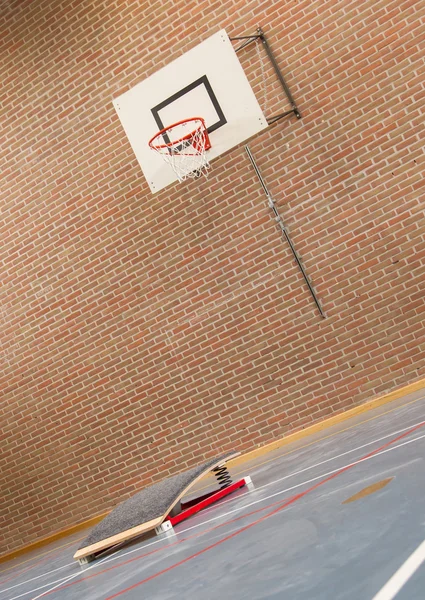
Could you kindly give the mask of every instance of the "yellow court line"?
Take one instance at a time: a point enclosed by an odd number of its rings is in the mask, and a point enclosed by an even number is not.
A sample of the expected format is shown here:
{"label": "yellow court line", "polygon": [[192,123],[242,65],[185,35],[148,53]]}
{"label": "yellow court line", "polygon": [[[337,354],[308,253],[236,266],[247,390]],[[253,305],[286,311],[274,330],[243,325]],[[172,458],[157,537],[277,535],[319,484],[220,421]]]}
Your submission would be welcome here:
{"label": "yellow court line", "polygon": [[[304,445],[296,448],[286,453],[280,455],[271,459],[253,465],[255,468],[269,463],[302,449],[313,445],[327,439],[332,438],[343,432],[353,429],[365,423],[367,423],[387,414],[391,413],[399,409],[401,407],[396,407],[392,409],[384,412],[383,412],[378,415],[362,421],[354,425],[345,428],[314,441]],[[419,398],[403,405],[403,407],[408,406],[417,402],[424,399],[423,398]],[[243,471],[239,471],[235,474],[241,473]],[[245,462],[249,461],[251,459],[247,459]]]}
{"label": "yellow court line", "polygon": [[[324,440],[332,438],[342,433],[374,420],[380,417],[393,412],[401,408],[399,406],[384,412],[381,412],[380,414],[350,426],[328,435],[322,437],[312,442],[305,444],[271,459],[266,460],[259,463],[255,463],[252,468],[256,468],[268,464],[293,453],[316,444]],[[229,462],[231,466],[235,461],[238,465],[243,464],[251,460],[255,460],[255,456],[250,458],[243,455]],[[419,398],[402,405],[404,407],[416,403],[424,398]],[[232,477],[242,474],[243,470],[232,471]],[[196,489],[196,491],[201,491],[210,487],[210,484]],[[296,439],[292,441],[288,441],[288,445],[297,441]],[[280,449],[278,447],[270,450],[270,452]],[[313,435],[313,433],[308,435]]]}
{"label": "yellow court line", "polygon": [[[409,394],[425,388],[425,378],[413,383],[348,410],[312,425],[302,430],[292,433],[281,439],[251,451],[228,463],[235,466],[242,464],[273,451],[336,425],[361,414],[378,408]],[[17,550],[11,552],[0,557],[0,563],[10,560],[18,556],[89,527],[98,524],[110,511],[92,518],[46,537]],[[326,436],[271,459],[258,463],[255,467],[267,464],[301,449],[314,445],[320,441],[328,439],[389,413],[393,412],[401,406],[392,409]],[[418,398],[402,405],[404,407],[424,399]],[[208,488],[209,484],[196,490],[198,491]],[[241,473],[240,469],[237,474]]]}
{"label": "yellow court line", "polygon": [[[24,561],[17,563],[10,567],[3,569],[0,573],[0,577],[4,573],[10,570],[15,569],[33,560],[38,559],[49,554],[79,541],[84,538],[81,537],[71,542],[66,543],[39,554],[37,552],[37,555]],[[1,558],[0,561],[1,563]]]}
{"label": "yellow court line", "polygon": [[268,453],[283,446],[316,433],[332,427],[342,422],[349,420],[354,417],[377,408],[415,392],[425,388],[425,378],[414,383],[374,399],[348,410],[313,424],[304,429],[290,433],[286,436],[282,438],[253,450],[231,461],[234,466],[248,460]]}
{"label": "yellow court line", "polygon": [[[106,517],[110,511],[108,512],[94,517],[84,522],[55,533],[31,543],[24,547],[13,551],[0,557],[0,564],[14,559],[23,554],[36,550],[41,547],[45,546],[58,540],[78,532],[91,526],[95,525]],[[37,557],[42,556],[55,551],[55,550],[78,541],[84,538],[79,538],[71,542],[67,542],[62,546],[56,547],[41,554],[37,554]],[[36,557],[33,557],[21,562],[1,571],[0,575],[10,569],[30,561]]]}

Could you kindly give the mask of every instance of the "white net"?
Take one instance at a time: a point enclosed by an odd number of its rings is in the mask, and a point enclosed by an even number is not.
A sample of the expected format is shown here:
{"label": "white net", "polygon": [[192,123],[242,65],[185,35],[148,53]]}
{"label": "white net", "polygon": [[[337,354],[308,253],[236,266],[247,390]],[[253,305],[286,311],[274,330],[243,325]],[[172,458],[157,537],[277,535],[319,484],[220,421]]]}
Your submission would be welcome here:
{"label": "white net", "polygon": [[188,178],[196,178],[203,174],[206,174],[210,165],[205,151],[211,147],[204,120],[197,117],[186,121],[182,121],[163,130],[156,135],[149,143],[150,147],[159,154],[166,163],[170,165],[178,177],[179,181],[183,181]]}

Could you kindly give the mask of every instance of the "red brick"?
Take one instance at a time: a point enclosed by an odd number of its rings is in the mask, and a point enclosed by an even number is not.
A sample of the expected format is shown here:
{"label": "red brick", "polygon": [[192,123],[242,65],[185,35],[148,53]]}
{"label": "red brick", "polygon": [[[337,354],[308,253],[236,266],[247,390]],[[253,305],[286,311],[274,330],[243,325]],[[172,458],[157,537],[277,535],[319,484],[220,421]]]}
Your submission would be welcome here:
{"label": "red brick", "polygon": [[[0,461],[0,486],[9,502],[1,554],[107,510],[142,486],[198,462],[221,448],[248,450],[424,376],[425,252],[423,210],[423,77],[425,12],[412,0],[379,0],[344,6],[336,0],[262,3],[227,0],[188,5],[181,0],[151,6],[130,0],[111,8],[105,1],[84,7],[61,0],[53,7],[31,3],[0,16],[2,100],[1,168],[2,178],[0,233],[3,245],[0,326],[0,376],[3,440]],[[253,32],[261,22],[304,118],[287,118],[249,142],[329,317],[322,321],[270,213],[260,186],[241,147],[214,162],[208,178],[172,187],[152,197],[113,108],[111,100],[223,26],[234,35]],[[239,56],[262,102],[262,76],[254,47]],[[269,111],[280,111],[287,103],[274,82],[267,89]],[[269,81],[275,77],[264,62]]]}

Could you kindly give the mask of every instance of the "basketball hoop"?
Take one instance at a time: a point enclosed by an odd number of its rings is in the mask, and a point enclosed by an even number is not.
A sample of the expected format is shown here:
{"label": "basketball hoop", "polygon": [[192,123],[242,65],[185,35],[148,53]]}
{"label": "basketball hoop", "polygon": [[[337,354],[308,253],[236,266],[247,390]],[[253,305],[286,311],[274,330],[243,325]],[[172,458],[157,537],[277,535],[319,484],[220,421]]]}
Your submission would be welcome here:
{"label": "basketball hoop", "polygon": [[170,165],[178,177],[179,181],[183,181],[188,178],[197,178],[210,167],[206,153],[206,151],[210,149],[211,145],[204,119],[199,117],[193,117],[173,124],[161,130],[153,136],[149,143],[150,148],[158,153],[166,163]]}

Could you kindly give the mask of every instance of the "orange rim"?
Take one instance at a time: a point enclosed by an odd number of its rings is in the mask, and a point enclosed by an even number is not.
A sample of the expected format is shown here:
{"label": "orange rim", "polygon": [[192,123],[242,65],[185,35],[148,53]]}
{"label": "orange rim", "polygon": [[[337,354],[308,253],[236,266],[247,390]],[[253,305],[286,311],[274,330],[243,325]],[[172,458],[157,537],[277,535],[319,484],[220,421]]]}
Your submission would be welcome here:
{"label": "orange rim", "polygon": [[[185,141],[190,139],[199,129],[204,128],[207,140],[206,148],[209,147],[209,139],[207,130],[204,119],[199,117],[192,117],[194,118],[184,119],[164,128],[158,132],[149,140],[148,144],[151,149],[158,150],[166,148],[170,148]],[[155,139],[167,133],[168,131],[177,126],[182,125],[192,121],[200,121],[200,125],[184,136],[176,140],[163,144],[154,144]]]}

